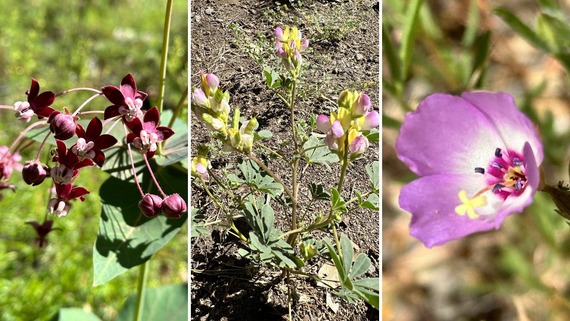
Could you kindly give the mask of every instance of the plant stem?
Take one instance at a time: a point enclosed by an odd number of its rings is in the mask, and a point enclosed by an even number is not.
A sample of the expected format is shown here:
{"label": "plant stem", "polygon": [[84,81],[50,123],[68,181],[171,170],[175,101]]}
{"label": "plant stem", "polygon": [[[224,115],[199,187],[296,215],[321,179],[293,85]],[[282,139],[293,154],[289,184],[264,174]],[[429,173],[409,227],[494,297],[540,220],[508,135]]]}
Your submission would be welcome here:
{"label": "plant stem", "polygon": [[[160,70],[159,86],[157,106],[160,114],[162,114],[164,101],[165,84],[167,61],[168,53],[168,49],[170,30],[172,11],[172,6],[173,0],[167,0],[167,4],[165,16],[163,35],[163,39],[161,55]],[[159,155],[163,155],[163,144],[162,142],[158,144],[156,153]]]}
{"label": "plant stem", "polygon": [[253,155],[253,152],[248,155],[251,160],[252,160],[260,166],[264,170],[277,182],[282,185],[286,194],[292,199],[293,199],[293,194],[278,176],[274,173],[259,159]]}
{"label": "plant stem", "polygon": [[238,230],[233,221],[233,217],[232,214],[227,211],[222,205],[216,197],[212,194],[207,186],[204,181],[205,180],[201,180],[202,184],[202,185],[204,189],[208,195],[221,210],[223,211],[231,225],[231,229],[235,231],[239,238],[245,242],[248,242],[248,239]]}
{"label": "plant stem", "polygon": [[137,291],[136,307],[133,321],[141,321],[143,320],[142,316],[142,312],[144,305],[143,303],[146,290],[146,284],[148,273],[147,265],[149,264],[150,258],[146,261],[140,265],[138,282]]}
{"label": "plant stem", "polygon": [[188,96],[188,86],[187,86],[185,91],[182,96],[174,110],[173,115],[170,120],[168,124],[168,127],[172,127],[175,121],[175,120],[179,115],[182,109],[182,107]]}

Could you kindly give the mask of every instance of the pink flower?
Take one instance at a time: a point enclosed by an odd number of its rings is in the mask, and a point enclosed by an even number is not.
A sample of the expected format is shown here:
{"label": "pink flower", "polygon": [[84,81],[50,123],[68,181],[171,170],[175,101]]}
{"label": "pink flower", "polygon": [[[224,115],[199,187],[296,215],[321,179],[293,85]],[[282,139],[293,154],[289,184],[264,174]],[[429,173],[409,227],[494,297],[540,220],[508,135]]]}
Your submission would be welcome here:
{"label": "pink flower", "polygon": [[8,180],[10,177],[14,169],[21,171],[23,166],[19,163],[22,158],[18,152],[17,152],[12,155],[9,150],[8,146],[0,146],[0,180]]}
{"label": "pink flower", "polygon": [[416,111],[406,116],[396,143],[397,156],[415,173],[420,177],[402,188],[399,198],[400,207],[412,214],[410,233],[429,247],[442,244],[475,233],[499,228],[506,217],[522,210],[531,203],[539,185],[539,166],[543,159],[543,148],[533,124],[516,106],[513,97],[505,93],[467,92],[458,97],[442,94],[431,95],[421,102]]}
{"label": "pink flower", "polygon": [[101,88],[102,92],[113,105],[106,108],[104,114],[104,119],[106,119],[121,115],[126,122],[130,122],[137,118],[142,116],[141,108],[147,96],[147,93],[137,90],[136,83],[131,73],[129,73],[122,79],[120,88],[111,85]]}

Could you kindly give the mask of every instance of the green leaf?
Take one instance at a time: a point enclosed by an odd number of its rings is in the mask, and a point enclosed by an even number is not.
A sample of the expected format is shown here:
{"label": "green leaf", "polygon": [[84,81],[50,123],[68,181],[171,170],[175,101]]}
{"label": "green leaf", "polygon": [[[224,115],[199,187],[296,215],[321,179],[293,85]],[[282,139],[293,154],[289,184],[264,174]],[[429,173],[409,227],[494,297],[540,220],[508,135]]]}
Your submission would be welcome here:
{"label": "green leaf", "polygon": [[473,86],[476,88],[479,88],[481,82],[484,77],[485,71],[484,65],[487,60],[489,52],[491,41],[491,31],[486,31],[476,39],[474,44],[472,48],[475,50],[474,55],[470,73],[472,78],[479,72],[478,79],[472,79]]}
{"label": "green leaf", "polygon": [[342,258],[344,271],[348,274],[352,265],[352,256],[354,252],[353,249],[352,244],[349,238],[344,234],[343,235],[342,233],[340,242],[341,244]]}
{"label": "green leaf", "polygon": [[377,128],[373,128],[365,134],[364,135],[369,141],[370,142],[379,142],[380,138],[380,134]]}
{"label": "green leaf", "polygon": [[346,205],[345,207],[346,202],[343,200],[338,191],[336,188],[332,188],[331,191],[331,203],[333,211],[334,213],[338,212],[345,213],[347,212]]}
{"label": "green leaf", "polygon": [[258,140],[268,139],[272,137],[273,135],[271,131],[267,130],[261,130],[259,131],[254,133],[255,135],[255,139]]}
{"label": "green leaf", "polygon": [[50,321],[74,321],[78,320],[85,321],[101,321],[101,319],[90,311],[83,310],[82,308],[61,308],[58,312]]}
{"label": "green leaf", "polygon": [[[141,320],[179,321],[188,321],[188,284],[179,284],[177,285],[172,285],[155,288],[150,288],[146,289],[144,299],[142,303],[143,307],[141,316]],[[133,321],[135,312],[137,295],[135,294],[129,297],[120,311],[115,321]],[[77,320],[84,320],[82,319],[74,319]]]}
{"label": "green leaf", "polygon": [[346,279],[347,273],[344,269],[343,265],[338,255],[335,251],[330,239],[326,236],[323,240],[328,250],[332,260],[336,267],[339,274],[339,278],[342,282]]}
{"label": "green leaf", "polygon": [[366,165],[366,171],[370,180],[373,190],[375,191],[379,190],[380,179],[379,176],[379,167],[380,169],[379,161],[375,161],[371,164]]}
{"label": "green leaf", "polygon": [[309,164],[318,164],[326,166],[330,171],[329,163],[334,163],[339,161],[338,156],[330,151],[326,145],[316,148],[312,148],[315,147],[322,144],[317,137],[311,136],[303,146],[304,151],[310,148],[314,149],[309,150],[305,152],[305,158]]}
{"label": "green leaf", "polygon": [[464,48],[468,48],[472,46],[476,38],[477,32],[479,28],[479,17],[480,13],[478,4],[478,0],[470,0],[470,2],[467,20],[467,25],[462,38],[462,44]]}
{"label": "green leaf", "polygon": [[362,206],[360,207],[378,211],[379,209],[379,198],[378,194],[371,194],[367,199],[367,200],[359,205]]}
{"label": "green leaf", "polygon": [[[162,215],[149,219],[140,212],[138,205],[141,197],[134,183],[121,180],[111,176],[101,185],[100,192],[102,208],[99,230],[93,252],[94,286],[99,285],[107,282],[118,275],[148,260],[150,256],[164,246],[180,229],[187,219],[187,214],[179,219],[169,219]],[[154,171],[166,193],[178,192],[182,196],[187,195],[187,174],[183,175],[169,167]],[[142,185],[149,186],[147,178]]]}
{"label": "green leaf", "polygon": [[263,225],[264,229],[263,234],[262,234],[266,240],[267,241],[269,241],[270,236],[273,229],[274,221],[274,213],[273,209],[270,205],[266,203],[261,208],[261,217],[263,221]]}
{"label": "green leaf", "polygon": [[362,253],[360,253],[357,257],[351,269],[349,274],[349,278],[353,279],[353,280],[367,272],[370,267],[371,263],[371,261],[366,254]]}
{"label": "green leaf", "polygon": [[273,89],[281,86],[281,80],[279,75],[276,71],[271,68],[267,66],[263,70],[263,71],[265,78],[266,84],[269,88]]}
{"label": "green leaf", "polygon": [[379,282],[380,284],[379,278],[366,278],[354,282],[354,289],[357,294],[366,302],[378,310],[379,310],[380,306],[379,301]]}
{"label": "green leaf", "polygon": [[210,230],[204,227],[204,216],[199,214],[200,210],[196,208],[192,208],[191,211],[191,222],[190,226],[191,230],[191,237],[198,237],[208,235],[210,234]]}
{"label": "green leaf", "polygon": [[407,76],[412,57],[412,50],[414,47],[414,41],[417,29],[419,12],[423,2],[423,0],[411,0],[407,10],[403,28],[400,51],[399,52],[399,56],[402,63],[402,67],[401,80],[403,81]]}
{"label": "green leaf", "polygon": [[526,25],[517,17],[513,14],[507,9],[503,8],[498,8],[492,11],[499,16],[506,23],[518,34],[534,46],[546,52],[550,52],[550,49],[547,44],[539,35],[532,30]]}
{"label": "green leaf", "polygon": [[330,200],[330,194],[329,194],[324,190],[324,186],[319,184],[316,184],[311,182],[310,184],[309,182],[309,189],[313,200]]}
{"label": "green leaf", "polygon": [[[186,168],[188,168],[187,158],[188,160],[188,126],[185,122],[178,118],[174,122],[171,128],[176,134],[167,140],[163,150],[164,155],[157,155],[154,157],[157,164],[161,166],[167,166],[179,162]],[[172,110],[164,109],[160,117],[162,126],[167,125],[173,116]]]}
{"label": "green leaf", "polygon": [[396,119],[384,114],[382,114],[382,127],[385,128],[390,128],[394,129],[399,130],[402,124],[402,122]]}

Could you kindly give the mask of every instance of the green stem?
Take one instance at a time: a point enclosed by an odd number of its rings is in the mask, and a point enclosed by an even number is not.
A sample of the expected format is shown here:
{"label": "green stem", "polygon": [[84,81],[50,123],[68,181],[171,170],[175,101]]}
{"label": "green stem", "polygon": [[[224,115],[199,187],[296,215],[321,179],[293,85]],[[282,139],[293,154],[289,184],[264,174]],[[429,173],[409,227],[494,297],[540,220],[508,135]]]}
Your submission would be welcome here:
{"label": "green stem", "polygon": [[252,153],[248,155],[250,159],[254,161],[257,164],[264,170],[278,183],[282,185],[286,194],[292,199],[293,199],[293,194],[279,177],[266,166],[261,160],[256,157]]}
{"label": "green stem", "polygon": [[168,127],[172,127],[174,124],[175,120],[180,114],[186,100],[188,96],[188,86],[187,86],[185,91],[182,96],[174,110],[173,115],[170,120],[168,124]]}
{"label": "green stem", "polygon": [[224,213],[230,224],[231,229],[236,233],[239,238],[245,242],[248,242],[248,240],[237,228],[234,223],[232,214],[226,210],[215,196],[211,193],[209,189],[205,183],[203,179],[202,181],[201,179],[202,185],[204,189],[208,195],[214,202]]}
{"label": "green stem", "polygon": [[[161,53],[160,72],[158,97],[157,106],[160,114],[162,114],[164,101],[165,83],[167,65],[168,49],[170,30],[172,11],[172,6],[173,0],[167,0],[167,4],[164,24],[163,37],[162,49]],[[163,155],[163,143],[158,144],[157,153],[159,155]]]}
{"label": "green stem", "polygon": [[138,282],[137,291],[138,295],[137,295],[135,312],[133,321],[140,321],[144,320],[142,317],[142,312],[144,304],[143,303],[144,297],[145,295],[148,272],[147,265],[149,264],[150,258],[146,261],[140,265]]}

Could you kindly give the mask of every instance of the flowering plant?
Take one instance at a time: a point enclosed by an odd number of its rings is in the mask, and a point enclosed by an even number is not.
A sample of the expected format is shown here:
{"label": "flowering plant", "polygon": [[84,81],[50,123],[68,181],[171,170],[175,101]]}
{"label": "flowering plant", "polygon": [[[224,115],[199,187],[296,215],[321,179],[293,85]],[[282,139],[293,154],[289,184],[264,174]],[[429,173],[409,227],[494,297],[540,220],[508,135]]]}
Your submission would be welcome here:
{"label": "flowering plant", "polygon": [[[364,93],[346,90],[341,92],[336,103],[336,110],[327,115],[312,116],[312,126],[295,117],[298,110],[298,87],[301,83],[304,61],[301,54],[307,50],[309,43],[295,27],[276,27],[275,32],[275,56],[280,59],[282,68],[279,72],[268,67],[264,69],[265,83],[287,108],[288,148],[277,151],[272,146],[273,133],[261,126],[256,117],[243,117],[239,108],[232,106],[230,92],[221,90],[226,86],[214,73],[200,72],[200,86],[192,91],[192,109],[193,113],[210,131],[212,136],[223,144],[223,151],[236,153],[240,158],[235,172],[228,173],[212,165],[217,155],[215,148],[200,144],[192,160],[192,175],[195,190],[204,192],[225,215],[225,221],[201,222],[197,215],[193,218],[192,236],[208,234],[207,225],[218,224],[228,227],[228,232],[238,238],[243,246],[237,252],[253,263],[281,269],[283,276],[295,273],[309,273],[303,268],[308,262],[323,259],[323,253],[336,265],[342,290],[336,293],[349,301],[360,299],[379,309],[378,278],[362,277],[371,265],[369,257],[361,252],[353,261],[353,248],[349,238],[337,232],[338,223],[352,211],[362,207],[378,212],[378,160],[365,165],[369,180],[369,190],[345,202],[343,187],[350,166],[363,166],[360,161],[367,152],[370,144],[378,141],[379,113],[374,110],[369,97]],[[327,176],[326,185],[315,182],[309,183],[307,189],[301,189],[307,168],[328,167],[336,162],[339,172],[338,177]],[[284,167],[291,169],[285,178],[272,168]],[[323,230],[333,238],[320,236],[317,230]],[[249,228],[245,228],[237,221],[243,219]],[[317,204],[324,206],[326,210],[316,210]],[[275,161],[269,161],[267,157],[275,157]],[[197,214],[199,208],[192,211]]]}

